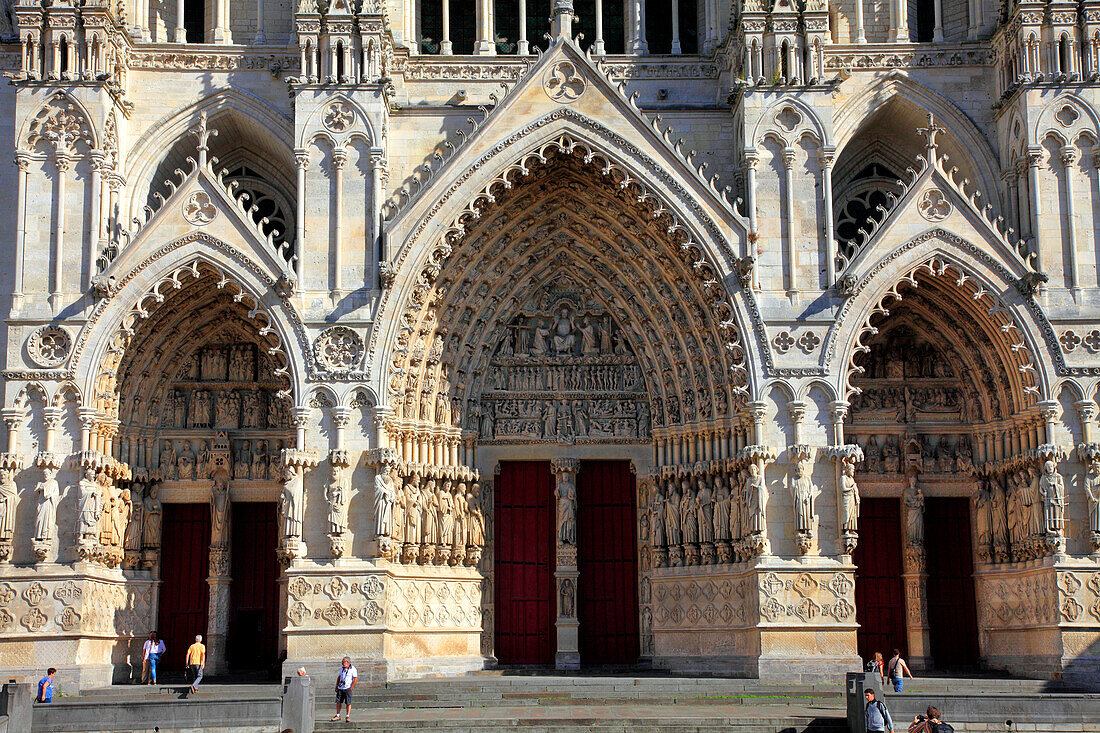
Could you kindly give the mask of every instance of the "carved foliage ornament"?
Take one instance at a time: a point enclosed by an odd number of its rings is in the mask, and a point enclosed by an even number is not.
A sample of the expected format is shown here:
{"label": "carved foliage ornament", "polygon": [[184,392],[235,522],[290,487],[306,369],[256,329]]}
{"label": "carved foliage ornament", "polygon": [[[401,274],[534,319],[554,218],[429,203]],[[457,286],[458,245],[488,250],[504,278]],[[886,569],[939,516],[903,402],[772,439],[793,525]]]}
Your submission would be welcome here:
{"label": "carved foliage ornament", "polygon": [[351,329],[343,326],[336,326],[325,330],[319,335],[314,343],[314,350],[315,358],[321,366],[331,371],[344,372],[353,370],[361,363],[364,353],[364,343],[361,337]]}
{"label": "carved foliage ornament", "polygon": [[354,115],[351,109],[347,104],[338,101],[332,103],[325,111],[323,118],[323,125],[328,129],[334,132],[343,132],[350,128],[354,121]]}
{"label": "carved foliage ornament", "polygon": [[64,363],[72,350],[73,340],[67,329],[55,324],[49,324],[34,331],[27,342],[27,354],[35,365],[46,368],[57,367]]}

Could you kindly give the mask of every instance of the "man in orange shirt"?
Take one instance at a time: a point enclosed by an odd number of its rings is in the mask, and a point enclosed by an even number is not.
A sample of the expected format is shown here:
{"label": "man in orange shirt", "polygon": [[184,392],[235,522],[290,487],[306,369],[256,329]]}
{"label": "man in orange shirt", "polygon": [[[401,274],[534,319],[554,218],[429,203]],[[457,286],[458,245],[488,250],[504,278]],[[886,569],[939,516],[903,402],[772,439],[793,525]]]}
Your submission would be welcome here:
{"label": "man in orange shirt", "polygon": [[197,693],[197,687],[201,682],[205,665],[205,659],[206,651],[205,647],[202,643],[202,635],[196,635],[195,641],[187,650],[185,663],[188,670],[192,677],[190,688],[191,693]]}

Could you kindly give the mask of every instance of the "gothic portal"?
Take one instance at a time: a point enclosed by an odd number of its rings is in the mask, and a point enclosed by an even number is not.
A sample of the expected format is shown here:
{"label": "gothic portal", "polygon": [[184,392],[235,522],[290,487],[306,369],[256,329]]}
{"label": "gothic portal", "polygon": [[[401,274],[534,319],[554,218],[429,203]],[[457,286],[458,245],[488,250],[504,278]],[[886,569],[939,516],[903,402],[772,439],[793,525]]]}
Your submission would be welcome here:
{"label": "gothic portal", "polygon": [[838,678],[875,652],[900,647],[916,669],[999,669],[1042,678],[1086,676],[1100,660],[1100,441],[1095,432],[1100,361],[1098,8],[1081,4],[924,0],[908,3],[540,0],[303,1],[289,8],[251,1],[4,4],[0,30],[6,116],[0,123],[14,165],[2,166],[3,411],[8,438],[0,457],[0,669],[23,676],[50,664],[83,688],[139,676],[141,641],[156,628],[174,649],[203,633],[212,672],[321,671],[347,653],[370,681],[524,664],[573,669],[614,663],[777,679]]}

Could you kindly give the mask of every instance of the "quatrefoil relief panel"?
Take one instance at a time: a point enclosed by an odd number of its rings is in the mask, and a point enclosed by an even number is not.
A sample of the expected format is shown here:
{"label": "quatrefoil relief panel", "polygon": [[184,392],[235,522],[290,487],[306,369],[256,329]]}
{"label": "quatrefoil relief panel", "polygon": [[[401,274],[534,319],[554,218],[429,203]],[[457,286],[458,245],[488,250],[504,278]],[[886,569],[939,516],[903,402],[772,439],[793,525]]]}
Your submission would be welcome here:
{"label": "quatrefoil relief panel", "polygon": [[73,345],[73,341],[69,332],[60,326],[52,324],[41,327],[34,331],[27,342],[27,352],[32,362],[41,367],[50,368],[60,366],[68,357]]}
{"label": "quatrefoil relief panel", "polygon": [[544,90],[551,99],[562,104],[568,104],[579,98],[585,91],[587,83],[572,62],[563,60],[551,67],[544,78]]}
{"label": "quatrefoil relief panel", "polygon": [[182,206],[182,213],[186,221],[196,226],[204,226],[210,223],[217,215],[217,209],[209,195],[203,191],[197,191],[189,196]]}

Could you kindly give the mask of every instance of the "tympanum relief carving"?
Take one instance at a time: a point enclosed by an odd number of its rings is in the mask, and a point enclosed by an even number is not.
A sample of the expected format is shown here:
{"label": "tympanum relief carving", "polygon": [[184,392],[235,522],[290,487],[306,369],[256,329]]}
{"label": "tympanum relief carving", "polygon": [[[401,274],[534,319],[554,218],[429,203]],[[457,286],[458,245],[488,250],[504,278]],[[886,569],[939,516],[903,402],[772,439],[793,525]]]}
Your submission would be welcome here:
{"label": "tympanum relief carving", "polygon": [[511,320],[497,345],[486,376],[478,426],[482,443],[548,442],[561,443],[630,442],[649,439],[653,419],[641,371],[625,333],[614,318],[577,287],[566,285],[548,288]]}

